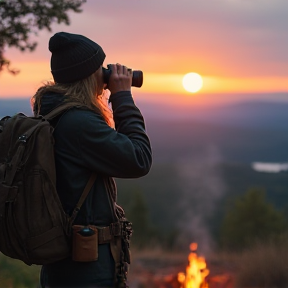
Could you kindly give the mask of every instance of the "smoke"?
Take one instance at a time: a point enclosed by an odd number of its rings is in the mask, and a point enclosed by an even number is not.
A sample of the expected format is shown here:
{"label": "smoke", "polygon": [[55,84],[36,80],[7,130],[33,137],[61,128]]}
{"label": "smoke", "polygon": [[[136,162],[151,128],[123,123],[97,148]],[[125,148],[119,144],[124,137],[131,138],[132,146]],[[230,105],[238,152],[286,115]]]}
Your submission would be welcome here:
{"label": "smoke", "polygon": [[196,156],[187,155],[186,159],[181,159],[177,165],[177,169],[181,183],[181,191],[179,191],[179,211],[182,211],[179,220],[178,227],[180,231],[178,242],[179,245],[188,247],[191,242],[198,242],[198,251],[208,254],[213,250],[214,244],[207,225],[207,218],[213,216],[218,201],[223,196],[226,190],[225,183],[221,174],[219,167],[222,158],[219,150],[217,146],[211,144],[202,148],[202,150]]}

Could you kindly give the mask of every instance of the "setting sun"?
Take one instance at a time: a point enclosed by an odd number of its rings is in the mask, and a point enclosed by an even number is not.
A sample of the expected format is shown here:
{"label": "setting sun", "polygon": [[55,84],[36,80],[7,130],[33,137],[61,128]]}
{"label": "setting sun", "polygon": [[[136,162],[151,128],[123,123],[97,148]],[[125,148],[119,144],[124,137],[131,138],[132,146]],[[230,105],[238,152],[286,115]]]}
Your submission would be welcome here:
{"label": "setting sun", "polygon": [[191,73],[193,72],[186,74],[183,78],[182,82],[183,86],[186,91],[194,93],[199,91],[201,89],[203,85],[203,80],[202,78],[199,74],[195,73]]}

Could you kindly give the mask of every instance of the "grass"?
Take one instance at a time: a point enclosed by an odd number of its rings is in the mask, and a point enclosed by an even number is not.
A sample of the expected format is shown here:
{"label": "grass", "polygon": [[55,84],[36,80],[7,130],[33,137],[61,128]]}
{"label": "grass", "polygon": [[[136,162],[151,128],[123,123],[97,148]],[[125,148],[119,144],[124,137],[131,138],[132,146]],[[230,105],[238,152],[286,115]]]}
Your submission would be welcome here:
{"label": "grass", "polygon": [[220,275],[229,275],[233,280],[233,286],[228,286],[235,288],[288,288],[288,237],[286,236],[280,240],[263,243],[257,243],[252,247],[241,252],[229,252],[216,253],[208,257],[208,267],[211,271],[211,278],[212,280],[214,275],[216,279]]}
{"label": "grass", "polygon": [[239,269],[236,275],[235,282],[235,287],[252,287],[271,288],[277,287],[281,288],[288,287],[288,243],[271,243],[267,244],[259,244],[252,248],[245,251],[239,256],[238,265]]}
{"label": "grass", "polygon": [[10,258],[0,253],[0,287],[11,288],[37,288],[38,282],[40,267],[35,265],[29,266],[18,260]]}
{"label": "grass", "polygon": [[[217,278],[218,283],[218,287],[245,288],[288,288],[288,236],[280,240],[263,244],[259,243],[244,251],[240,252],[229,252],[215,253],[212,255],[203,255],[207,260],[207,268],[210,269],[210,274],[211,288],[213,280]],[[178,272],[185,272],[185,268],[187,264],[188,251],[180,252],[182,253],[164,250],[159,247],[155,249],[135,250],[132,251],[132,262],[130,268],[129,278],[131,284],[138,288],[158,288],[161,283],[169,283],[170,287],[176,287],[176,277]],[[39,266],[28,266],[17,260],[11,259],[0,253],[0,287],[11,288],[36,288],[38,283],[39,270]],[[230,280],[230,285],[227,281]]]}

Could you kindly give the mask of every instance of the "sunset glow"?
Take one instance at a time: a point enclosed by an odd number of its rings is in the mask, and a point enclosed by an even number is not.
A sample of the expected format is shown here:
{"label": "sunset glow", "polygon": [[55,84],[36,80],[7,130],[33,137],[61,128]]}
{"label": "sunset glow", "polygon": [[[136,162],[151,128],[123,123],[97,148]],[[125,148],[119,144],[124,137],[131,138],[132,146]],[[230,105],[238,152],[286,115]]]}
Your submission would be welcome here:
{"label": "sunset glow", "polygon": [[[201,89],[198,93],[249,93],[272,92],[284,92],[288,91],[288,83],[286,78],[271,78],[266,77],[260,78],[238,78],[226,77],[208,76],[202,75],[203,83],[204,83]],[[183,74],[160,74],[148,73],[144,75],[144,81],[142,89],[141,87],[141,92],[153,93],[173,93],[182,94],[186,95],[190,93],[184,89],[182,82],[183,78]]]}
{"label": "sunset glow", "polygon": [[11,74],[4,70],[0,75],[0,81],[1,85],[0,92],[0,98],[5,97],[26,97],[31,95],[35,93],[38,88],[45,82],[52,79],[52,76],[49,69],[49,63],[40,61],[38,62],[20,62],[13,65],[19,69],[20,73],[16,75]]}
{"label": "sunset glow", "polygon": [[[21,71],[19,75],[13,76],[4,70],[0,74],[0,98],[13,97],[30,97],[46,81],[51,79],[50,66],[50,53],[48,49],[49,38],[56,32],[63,31],[79,34],[83,34],[97,42],[103,47],[106,57],[104,64],[119,62],[135,69],[143,71],[144,79],[142,88],[132,88],[134,98],[144,97],[152,101],[163,100],[172,102],[181,99],[186,103],[190,101],[206,103],[213,102],[220,97],[235,101],[243,99],[243,94],[254,93],[259,100],[269,93],[288,93],[287,52],[288,43],[283,37],[286,32],[287,16],[281,14],[286,9],[288,5],[285,1],[272,4],[267,0],[260,11],[257,2],[227,1],[220,0],[217,4],[211,4],[208,9],[203,1],[181,1],[177,5],[172,1],[159,0],[156,5],[149,1],[139,0],[136,6],[127,4],[124,9],[122,4],[116,0],[97,2],[89,0],[83,7],[83,12],[78,14],[71,13],[71,26],[53,24],[52,32],[40,31],[36,39],[38,46],[33,53],[26,52],[22,53],[16,49],[6,48],[5,55],[12,63],[12,67]],[[194,80],[188,80],[183,83],[183,76],[189,71],[194,71],[201,75],[202,84],[196,89]],[[170,18],[172,12],[175,16],[172,24]],[[122,27],[130,27],[127,31]],[[132,21],[138,25],[131,25]],[[155,12],[152,16],[151,11]]]}
{"label": "sunset glow", "polygon": [[[197,93],[251,93],[284,92],[288,91],[288,82],[286,78],[276,77],[235,78],[214,76],[207,76],[203,75],[201,79],[204,84]],[[22,71],[17,75],[15,76],[6,72],[0,74],[0,98],[7,97],[26,97],[33,94],[44,82],[52,79],[52,76],[49,70],[49,65],[45,62],[22,62],[16,66]],[[144,77],[143,86],[140,88],[133,88],[136,94],[150,93],[153,94],[166,94],[188,95],[197,91],[196,86],[201,84],[200,79],[198,83],[193,83],[190,81],[196,81],[188,78],[186,85],[191,85],[192,92],[184,88],[183,78],[183,74],[173,74],[151,73],[144,71]]]}

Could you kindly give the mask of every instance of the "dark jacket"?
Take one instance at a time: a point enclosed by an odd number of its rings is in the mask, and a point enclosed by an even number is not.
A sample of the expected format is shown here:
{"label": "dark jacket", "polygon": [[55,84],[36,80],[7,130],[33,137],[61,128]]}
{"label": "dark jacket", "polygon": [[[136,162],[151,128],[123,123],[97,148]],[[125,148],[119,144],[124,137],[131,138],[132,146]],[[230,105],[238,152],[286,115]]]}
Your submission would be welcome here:
{"label": "dark jacket", "polygon": [[[93,224],[97,226],[107,226],[115,221],[112,211],[115,207],[111,207],[106,188],[108,181],[111,187],[115,187],[111,193],[116,201],[116,186],[112,185],[113,177],[124,178],[136,178],[146,175],[150,170],[152,159],[151,149],[149,139],[145,131],[145,123],[139,110],[135,105],[131,93],[122,91],[110,96],[115,124],[115,129],[108,126],[100,114],[88,109],[73,108],[64,113],[57,121],[54,132],[57,190],[64,209],[68,214],[72,212],[92,172],[97,172],[97,178],[76,219],[74,224]],[[44,270],[50,284],[65,285],[72,284],[76,287],[78,283],[84,287],[85,283],[93,284],[114,276],[113,260],[107,244],[99,245],[99,256],[98,261],[87,263],[77,263],[69,259],[45,266]],[[40,114],[45,115],[64,101],[65,97],[58,94],[44,94],[42,98]]]}

